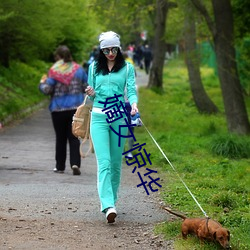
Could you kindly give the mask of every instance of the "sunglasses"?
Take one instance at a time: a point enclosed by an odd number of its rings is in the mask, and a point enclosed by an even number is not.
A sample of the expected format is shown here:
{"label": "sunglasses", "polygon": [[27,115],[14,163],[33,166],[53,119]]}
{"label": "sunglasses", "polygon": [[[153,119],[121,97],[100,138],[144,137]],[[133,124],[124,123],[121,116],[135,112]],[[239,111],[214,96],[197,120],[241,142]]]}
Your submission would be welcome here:
{"label": "sunglasses", "polygon": [[112,54],[117,54],[118,50],[118,47],[114,47],[110,49],[106,48],[102,49],[104,55],[109,55],[109,54],[111,50]]}

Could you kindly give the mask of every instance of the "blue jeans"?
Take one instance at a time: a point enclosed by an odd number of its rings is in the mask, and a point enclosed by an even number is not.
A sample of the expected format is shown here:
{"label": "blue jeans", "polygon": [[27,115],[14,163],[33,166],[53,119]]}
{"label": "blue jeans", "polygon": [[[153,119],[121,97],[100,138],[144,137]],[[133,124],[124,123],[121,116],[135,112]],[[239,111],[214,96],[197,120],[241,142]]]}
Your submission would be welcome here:
{"label": "blue jeans", "polygon": [[[118,190],[120,185],[121,173],[122,159],[122,155],[126,138],[120,138],[120,147],[118,147],[119,136],[110,129],[110,125],[115,131],[119,132],[119,125],[125,125],[124,118],[127,116],[111,123],[107,123],[107,115],[99,113],[92,112],[91,117],[91,121],[90,132],[94,147],[97,163],[97,187],[100,200],[101,204],[101,211],[104,212],[106,208],[115,207],[116,202],[118,198]],[[127,135],[128,128],[124,126],[121,130],[121,135]]]}

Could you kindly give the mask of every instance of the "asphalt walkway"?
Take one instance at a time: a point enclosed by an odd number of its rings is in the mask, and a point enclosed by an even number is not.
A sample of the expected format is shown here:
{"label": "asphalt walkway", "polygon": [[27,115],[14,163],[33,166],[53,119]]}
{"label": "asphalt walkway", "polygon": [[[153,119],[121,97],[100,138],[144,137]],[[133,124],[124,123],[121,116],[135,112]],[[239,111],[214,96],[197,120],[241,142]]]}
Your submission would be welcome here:
{"label": "asphalt walkway", "polygon": [[[55,165],[54,155],[55,139],[50,114],[46,107],[39,110],[30,116],[10,127],[4,128],[0,130],[0,220],[20,217],[24,219],[39,220],[48,219],[56,221],[70,221],[79,222],[81,221],[95,223],[96,227],[103,230],[105,222],[104,215],[100,213],[99,202],[96,185],[96,164],[95,155],[93,154],[82,160],[81,170],[82,175],[74,177],[68,163],[64,174],[57,174],[52,171]],[[140,225],[147,225],[152,228],[155,223],[164,221],[167,217],[166,213],[160,209],[158,196],[157,192],[153,194],[147,195],[142,187],[138,188],[135,186],[139,184],[138,176],[132,173],[132,166],[123,165],[123,171],[122,184],[120,190],[120,197],[117,205],[118,213],[117,224],[121,223],[124,227],[128,227],[135,222]],[[0,236],[0,249],[26,249],[27,241],[25,237],[26,245],[22,248],[20,244],[21,240],[15,243],[11,242]],[[138,72],[137,77],[138,86],[144,86],[147,82],[147,76],[142,72]],[[37,247],[32,249],[47,249],[43,247],[39,248],[40,240],[35,243]],[[94,243],[87,249],[98,249]],[[131,248],[129,246],[125,249],[135,249],[132,246],[135,242],[131,242]],[[150,245],[149,248],[141,248],[144,249],[155,249]],[[70,247],[57,249],[72,249]],[[12,244],[12,248],[7,247]]]}

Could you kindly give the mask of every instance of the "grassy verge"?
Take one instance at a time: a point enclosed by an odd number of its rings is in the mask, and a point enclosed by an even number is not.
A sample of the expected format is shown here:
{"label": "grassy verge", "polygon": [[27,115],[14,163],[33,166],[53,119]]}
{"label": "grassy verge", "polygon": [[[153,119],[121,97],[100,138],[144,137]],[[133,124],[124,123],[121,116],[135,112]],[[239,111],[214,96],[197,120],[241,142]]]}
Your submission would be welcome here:
{"label": "grassy verge", "polygon": [[[180,176],[190,189],[203,208],[211,218],[217,220],[230,230],[232,249],[243,250],[250,249],[249,237],[250,225],[249,205],[250,201],[249,192],[250,151],[249,147],[250,143],[249,137],[241,137],[229,135],[227,131],[218,79],[214,75],[212,70],[208,68],[202,68],[203,83],[209,95],[222,112],[217,115],[202,115],[198,113],[193,103],[188,81],[186,69],[181,61],[176,60],[170,62],[166,67],[164,73],[164,93],[162,94],[143,88],[139,90],[140,101],[139,106],[143,121],[169,159]],[[46,98],[38,90],[38,83],[43,73],[48,71],[48,66],[41,62],[34,62],[31,67],[21,63],[13,62],[9,70],[0,67],[0,122],[4,121],[9,115],[19,116],[21,111],[39,103]],[[178,210],[190,217],[202,217],[202,213],[181,182],[179,178],[155,145],[143,127],[136,129],[136,139],[142,143],[146,142],[147,152],[151,154],[152,168],[160,173],[162,187],[159,191],[163,201],[174,210]],[[176,221],[158,224],[155,229],[156,233],[163,234],[168,239],[175,239],[175,248],[179,250],[196,249],[212,250],[218,248],[213,244],[205,244],[202,248],[197,239],[193,238],[185,242],[179,238],[181,221],[177,218]],[[250,101],[248,97],[247,101],[248,113],[250,113]]]}
{"label": "grassy verge", "polygon": [[[173,165],[180,177],[175,172],[160,152],[144,128],[136,128],[136,139],[141,142],[146,142],[147,152],[151,154],[152,169],[157,169],[162,178],[162,188],[160,188],[160,195],[163,201],[174,210],[183,212],[189,217],[201,217],[204,215],[179,179],[182,178],[202,207],[211,218],[218,221],[231,231],[231,241],[232,249],[250,249],[249,235],[250,231],[249,196],[250,146],[250,138],[228,134],[223,108],[221,93],[218,80],[210,68],[201,68],[203,82],[210,97],[219,108],[221,112],[217,115],[203,115],[199,114],[192,100],[186,69],[182,61],[176,60],[170,62],[164,69],[164,94],[159,94],[149,89],[141,88],[139,92],[140,100],[139,107],[143,121]],[[168,222],[157,225],[155,229],[156,233],[163,234],[168,239],[175,239],[175,248],[179,250],[184,249],[220,249],[214,244],[206,244],[202,247],[195,237],[185,242],[179,237],[181,220],[177,218],[172,222]],[[250,108],[250,101],[247,99],[247,107]]]}
{"label": "grassy verge", "polygon": [[29,65],[18,62],[12,62],[9,69],[4,68],[0,66],[0,123],[5,124],[12,119],[8,119],[11,115],[15,119],[19,118],[23,115],[22,111],[27,110],[32,110],[37,103],[38,105],[41,101],[47,99],[38,91],[38,84],[41,77],[48,69],[48,65],[42,62],[36,61]]}

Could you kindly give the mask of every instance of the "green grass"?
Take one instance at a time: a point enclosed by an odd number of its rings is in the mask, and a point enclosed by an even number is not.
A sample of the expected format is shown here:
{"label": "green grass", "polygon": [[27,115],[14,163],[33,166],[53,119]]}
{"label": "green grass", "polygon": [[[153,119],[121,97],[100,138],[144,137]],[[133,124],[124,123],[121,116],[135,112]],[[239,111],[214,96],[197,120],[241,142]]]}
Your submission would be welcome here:
{"label": "green grass", "polygon": [[46,73],[48,69],[48,65],[42,62],[36,61],[29,65],[19,62],[12,62],[9,69],[3,68],[5,67],[0,67],[0,122],[3,123],[11,115],[16,118],[20,117],[21,111],[30,108],[39,103],[46,98],[39,92],[38,87],[39,82],[41,78],[42,74]]}
{"label": "green grass", "polygon": [[[166,205],[171,206],[173,210],[181,211],[190,217],[202,217],[203,214],[184,186],[180,179],[184,181],[208,215],[213,219],[218,221],[231,231],[231,241],[232,249],[242,250],[250,249],[250,220],[249,207],[250,199],[249,195],[250,181],[249,175],[250,169],[250,137],[244,136],[231,135],[227,131],[226,121],[219,83],[211,68],[201,68],[203,83],[208,94],[221,112],[216,115],[201,115],[197,110],[194,104],[189,86],[186,68],[182,61],[175,60],[168,63],[164,71],[164,92],[160,94],[150,89],[140,88],[139,93],[140,100],[139,108],[143,122],[152,134],[173,166],[174,171],[142,126],[135,131],[137,142],[146,143],[147,152],[151,154],[150,158],[152,163],[151,169],[157,170],[162,180],[162,187],[158,192]],[[220,249],[213,243],[208,243],[201,248],[199,241],[193,237],[187,242],[179,238],[181,220],[177,219],[171,222],[162,223],[156,226],[155,233],[163,234],[166,239],[175,239],[175,248],[179,250],[184,249]],[[249,113],[250,101],[246,100]]]}
{"label": "green grass", "polygon": [[[144,88],[139,89],[140,102],[139,107],[142,119],[146,126],[152,134],[174,167],[175,172],[153,142],[144,127],[136,128],[135,133],[137,141],[141,143],[146,142],[146,151],[151,154],[150,159],[152,163],[151,169],[157,170],[161,178],[162,187],[158,192],[162,200],[173,209],[181,211],[190,217],[201,217],[203,214],[185,188],[180,179],[184,181],[208,215],[221,223],[230,230],[232,250],[243,250],[250,249],[250,219],[249,208],[250,198],[249,194],[250,182],[250,165],[249,152],[250,138],[228,134],[219,82],[212,69],[202,67],[201,72],[204,86],[210,97],[220,110],[218,115],[201,115],[195,107],[189,86],[186,68],[181,60],[172,60],[166,66],[164,72],[164,92],[160,93]],[[30,66],[13,61],[9,70],[0,67],[0,123],[10,115],[18,115],[22,110],[33,106],[46,98],[38,91],[38,84],[41,77],[48,69],[48,65],[41,62],[35,62]],[[166,239],[174,239],[175,249],[179,250],[196,249],[213,250],[218,248],[212,243],[208,243],[201,247],[199,241],[193,237],[184,242],[179,236],[181,219],[159,224],[155,228],[156,234],[163,234]],[[246,105],[250,114],[250,98],[246,98]]]}

